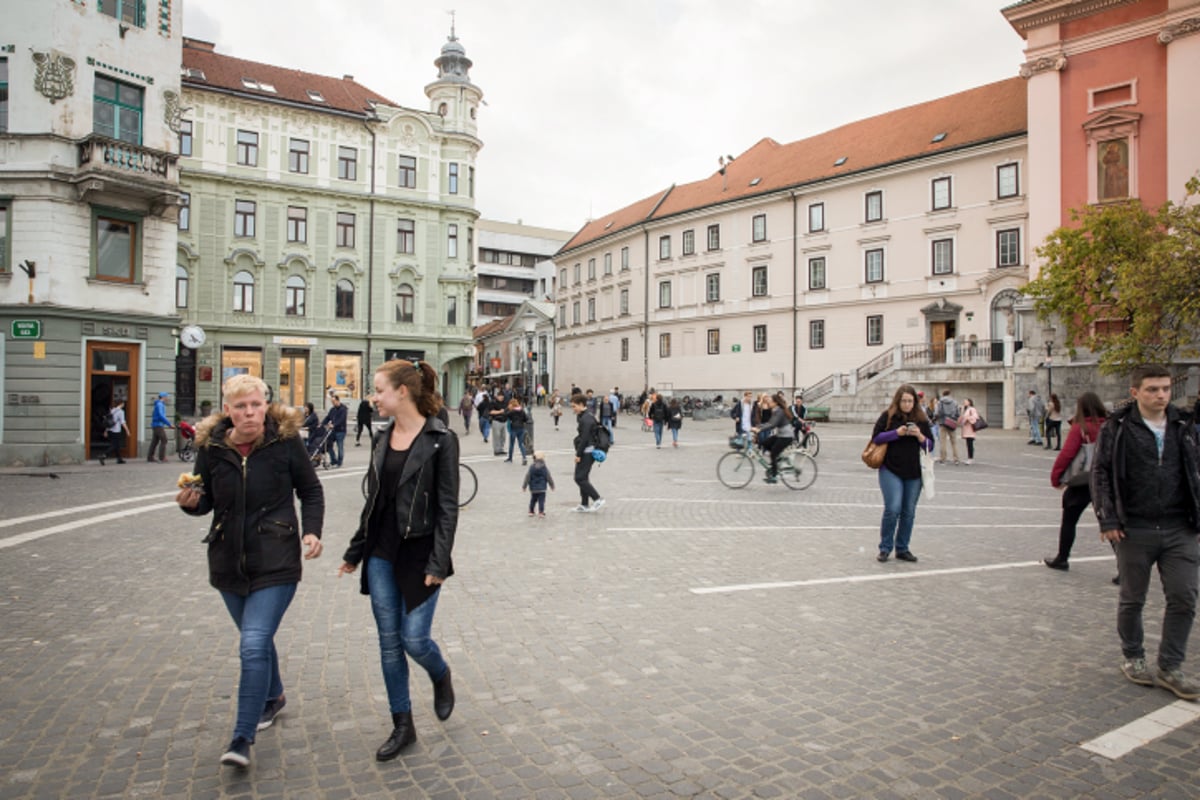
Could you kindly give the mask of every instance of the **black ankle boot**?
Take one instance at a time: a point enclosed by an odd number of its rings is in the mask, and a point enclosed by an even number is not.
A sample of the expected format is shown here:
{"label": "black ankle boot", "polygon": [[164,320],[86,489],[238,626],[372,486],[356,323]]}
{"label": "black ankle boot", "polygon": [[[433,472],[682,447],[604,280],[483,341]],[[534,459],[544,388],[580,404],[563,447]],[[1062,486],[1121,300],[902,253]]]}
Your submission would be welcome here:
{"label": "black ankle boot", "polygon": [[376,757],[377,761],[388,761],[396,758],[406,746],[415,742],[417,738],[413,724],[411,711],[391,713],[394,729],[385,743],[377,750]]}
{"label": "black ankle boot", "polygon": [[433,682],[434,692],[434,705],[435,713],[438,719],[444,721],[450,717],[455,703],[455,698],[449,666],[445,674],[440,680]]}

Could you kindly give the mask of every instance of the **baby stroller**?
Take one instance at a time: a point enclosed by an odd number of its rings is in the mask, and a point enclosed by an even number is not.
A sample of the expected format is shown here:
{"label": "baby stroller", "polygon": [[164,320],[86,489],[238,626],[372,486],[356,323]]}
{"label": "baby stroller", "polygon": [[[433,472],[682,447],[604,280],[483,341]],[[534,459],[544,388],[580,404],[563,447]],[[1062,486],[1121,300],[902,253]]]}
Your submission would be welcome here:
{"label": "baby stroller", "polygon": [[181,442],[177,448],[177,454],[180,460],[184,462],[192,462],[195,457],[195,427],[186,421],[181,420],[178,425],[178,431]]}
{"label": "baby stroller", "polygon": [[328,445],[332,443],[332,428],[321,427],[310,439],[307,444],[310,460],[315,468],[330,469],[332,465],[329,456]]}

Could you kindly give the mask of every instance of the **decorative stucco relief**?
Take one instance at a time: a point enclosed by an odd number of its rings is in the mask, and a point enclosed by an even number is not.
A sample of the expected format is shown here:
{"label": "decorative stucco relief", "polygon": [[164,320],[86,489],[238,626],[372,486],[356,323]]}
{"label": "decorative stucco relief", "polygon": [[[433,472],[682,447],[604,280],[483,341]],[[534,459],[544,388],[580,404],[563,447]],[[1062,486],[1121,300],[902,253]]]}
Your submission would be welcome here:
{"label": "decorative stucco relief", "polygon": [[1157,39],[1160,43],[1165,45],[1171,42],[1175,39],[1200,32],[1200,18],[1190,18],[1176,23],[1165,26],[1159,33]]}
{"label": "decorative stucco relief", "polygon": [[74,93],[74,74],[76,66],[75,60],[62,54],[49,52],[35,52],[31,55],[36,65],[34,89],[49,99],[52,104]]}
{"label": "decorative stucco relief", "polygon": [[171,90],[164,90],[162,94],[164,102],[164,122],[172,132],[178,134],[181,130],[181,124],[184,114],[192,109],[189,107],[183,107],[181,104],[181,98],[177,93]]}
{"label": "decorative stucco relief", "polygon": [[1020,66],[1019,71],[1020,77],[1027,79],[1039,73],[1049,70],[1062,71],[1065,67],[1067,63],[1067,57],[1061,53],[1053,56],[1045,56],[1026,62]]}

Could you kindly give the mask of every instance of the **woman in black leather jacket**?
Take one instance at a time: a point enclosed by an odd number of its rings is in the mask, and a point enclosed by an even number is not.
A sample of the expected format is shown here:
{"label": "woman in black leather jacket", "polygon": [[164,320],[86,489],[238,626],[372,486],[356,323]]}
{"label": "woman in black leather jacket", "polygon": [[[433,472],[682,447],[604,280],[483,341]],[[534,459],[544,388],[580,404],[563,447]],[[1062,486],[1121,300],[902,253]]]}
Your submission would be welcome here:
{"label": "woman in black leather jacket", "polygon": [[[221,759],[223,763],[246,768],[256,732],[269,727],[286,702],[273,638],[301,580],[301,543],[305,560],[320,556],[324,493],[299,435],[300,419],[298,412],[266,401],[267,386],[257,377],[241,375],[229,379],[222,388],[223,411],[200,422],[196,431],[197,455],[194,469],[201,482],[182,489],[175,499],[185,512],[196,517],[213,512],[213,521],[207,538],[210,584],[218,589],[240,633],[241,673],[238,694],[238,711],[233,740]],[[300,497],[302,526],[295,513],[294,496]]]}
{"label": "woman in black leather jacket", "polygon": [[425,362],[391,360],[379,368],[374,374],[374,400],[382,416],[392,420],[377,438],[368,475],[368,494],[358,528],[345,553],[338,575],[352,573],[365,561],[360,590],[369,595],[379,634],[382,668],[393,724],[392,733],[376,754],[377,761],[390,761],[417,738],[413,726],[406,654],[424,669],[434,684],[434,710],[440,721],[449,718],[455,704],[450,670],[430,632],[441,585],[453,572],[451,554],[457,525],[459,480],[458,439],[437,416],[441,406],[435,370]]}

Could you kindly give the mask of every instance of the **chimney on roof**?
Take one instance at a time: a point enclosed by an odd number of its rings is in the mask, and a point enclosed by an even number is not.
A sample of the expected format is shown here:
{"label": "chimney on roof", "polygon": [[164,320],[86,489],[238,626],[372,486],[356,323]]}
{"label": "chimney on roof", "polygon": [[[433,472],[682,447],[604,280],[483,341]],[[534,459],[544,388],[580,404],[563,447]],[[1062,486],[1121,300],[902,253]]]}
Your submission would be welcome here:
{"label": "chimney on roof", "polygon": [[344,74],[343,76],[343,80],[348,81],[352,81],[354,80],[354,76],[350,74]]}
{"label": "chimney on roof", "polygon": [[183,42],[183,47],[193,49],[200,50],[206,52],[215,52],[215,45],[214,43],[188,37],[184,37]]}

